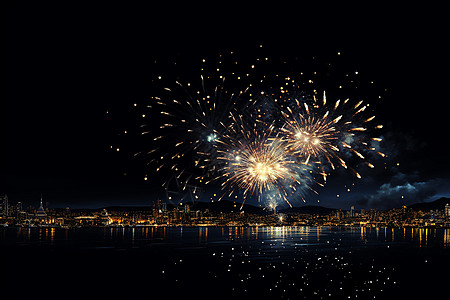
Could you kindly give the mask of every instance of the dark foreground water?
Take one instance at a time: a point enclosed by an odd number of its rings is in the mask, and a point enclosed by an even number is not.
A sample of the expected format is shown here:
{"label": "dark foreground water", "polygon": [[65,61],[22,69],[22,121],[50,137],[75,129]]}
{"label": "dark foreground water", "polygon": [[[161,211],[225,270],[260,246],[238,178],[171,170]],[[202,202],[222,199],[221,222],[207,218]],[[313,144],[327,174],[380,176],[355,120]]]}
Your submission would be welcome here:
{"label": "dark foreground water", "polygon": [[134,297],[142,297],[146,299],[203,299],[369,299],[396,299],[408,297],[429,297],[447,294],[450,277],[450,229],[420,229],[309,227],[198,227],[187,228],[142,227],[138,228],[86,228],[82,229],[0,228],[0,293],[12,299],[24,299],[35,296],[40,299],[69,298],[94,299],[130,299]]}

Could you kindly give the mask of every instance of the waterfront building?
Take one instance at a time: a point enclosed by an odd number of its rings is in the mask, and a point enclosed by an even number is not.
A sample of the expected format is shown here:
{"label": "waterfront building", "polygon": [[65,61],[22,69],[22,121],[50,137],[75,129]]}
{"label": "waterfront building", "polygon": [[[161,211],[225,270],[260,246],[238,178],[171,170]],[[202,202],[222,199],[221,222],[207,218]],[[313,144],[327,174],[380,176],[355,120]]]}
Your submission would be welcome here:
{"label": "waterfront building", "polygon": [[17,202],[16,207],[16,212],[18,213],[23,211],[22,202],[18,201],[20,202]]}
{"label": "waterfront building", "polygon": [[99,217],[100,221],[100,225],[106,226],[111,224],[112,222],[112,220],[109,215],[106,209],[103,209]]}
{"label": "waterfront building", "polygon": [[444,217],[450,217],[450,204],[448,203],[447,203],[444,208]]}

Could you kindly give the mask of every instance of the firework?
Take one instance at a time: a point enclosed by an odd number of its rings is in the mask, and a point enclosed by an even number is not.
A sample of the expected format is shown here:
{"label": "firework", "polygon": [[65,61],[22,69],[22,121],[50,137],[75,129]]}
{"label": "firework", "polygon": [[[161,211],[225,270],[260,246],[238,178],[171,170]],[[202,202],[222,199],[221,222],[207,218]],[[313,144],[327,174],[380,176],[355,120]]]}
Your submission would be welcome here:
{"label": "firework", "polygon": [[280,130],[287,141],[287,149],[295,155],[303,159],[306,165],[312,161],[320,165],[320,173],[326,181],[326,174],[325,170],[326,166],[330,166],[333,170],[338,166],[351,169],[358,178],[362,176],[347,164],[346,158],[357,157],[363,160],[367,166],[374,168],[370,162],[365,161],[366,157],[364,153],[376,149],[371,146],[371,141],[380,141],[380,138],[371,138],[365,133],[370,129],[383,127],[380,125],[371,125],[371,121],[375,120],[375,116],[363,117],[362,112],[366,110],[369,105],[363,105],[363,101],[360,101],[354,105],[349,105],[349,99],[342,101],[338,100],[333,103],[329,103],[324,92],[321,102],[314,97],[312,103],[309,103],[295,99],[295,105],[287,106],[286,111],[282,112],[285,122]]}
{"label": "firework", "polygon": [[234,123],[228,130],[229,132],[219,144],[219,151],[218,161],[222,161],[221,173],[218,178],[223,179],[222,188],[231,190],[227,196],[231,196],[236,190],[241,191],[244,199],[248,197],[256,196],[260,202],[261,198],[280,199],[291,205],[288,199],[290,196],[301,193],[306,188],[312,190],[309,170],[307,166],[298,163],[294,157],[290,156],[287,150],[285,140],[272,136],[275,129],[273,125],[264,124],[266,128],[258,127],[255,122],[250,130],[249,130],[233,116]]}
{"label": "firework", "polygon": [[293,175],[289,165],[294,162],[286,159],[284,147],[275,142],[261,141],[254,141],[246,145],[242,145],[239,149],[235,150],[225,159],[229,160],[224,168],[228,178],[224,184],[231,182],[244,190],[244,194],[257,192],[261,193],[266,190],[270,190],[286,178]]}

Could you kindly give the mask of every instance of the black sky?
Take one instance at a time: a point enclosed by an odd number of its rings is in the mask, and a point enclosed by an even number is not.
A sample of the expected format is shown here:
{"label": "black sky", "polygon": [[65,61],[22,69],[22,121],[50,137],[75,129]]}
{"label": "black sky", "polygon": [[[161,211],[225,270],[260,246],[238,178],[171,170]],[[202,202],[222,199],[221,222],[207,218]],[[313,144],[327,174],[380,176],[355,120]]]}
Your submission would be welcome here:
{"label": "black sky", "polygon": [[[11,202],[37,202],[41,192],[53,206],[64,206],[143,203],[153,196],[151,184],[142,182],[140,175],[123,176],[130,161],[108,150],[117,132],[114,124],[105,118],[105,111],[148,95],[147,85],[155,59],[164,60],[179,56],[212,56],[225,49],[245,52],[262,42],[274,56],[328,55],[341,51],[356,68],[372,76],[388,89],[386,99],[376,116],[386,125],[384,135],[390,142],[389,149],[400,164],[390,175],[406,174],[399,186],[409,183],[439,180],[444,186],[449,176],[449,163],[446,137],[448,126],[448,20],[445,6],[395,5],[373,2],[362,6],[294,6],[286,4],[271,5],[258,3],[252,6],[229,4],[203,6],[191,4],[177,5],[149,5],[145,6],[57,2],[50,3],[14,2],[2,8],[2,75],[1,124],[0,193],[8,193]],[[369,197],[363,193],[377,193],[376,188],[393,180],[384,176],[372,176],[371,191],[361,189],[359,197]],[[340,192],[341,182],[332,182],[323,199]],[[445,193],[445,189],[437,188],[431,196]],[[336,202],[337,206],[348,206],[348,202]],[[330,207],[335,204],[329,200],[323,202]]]}

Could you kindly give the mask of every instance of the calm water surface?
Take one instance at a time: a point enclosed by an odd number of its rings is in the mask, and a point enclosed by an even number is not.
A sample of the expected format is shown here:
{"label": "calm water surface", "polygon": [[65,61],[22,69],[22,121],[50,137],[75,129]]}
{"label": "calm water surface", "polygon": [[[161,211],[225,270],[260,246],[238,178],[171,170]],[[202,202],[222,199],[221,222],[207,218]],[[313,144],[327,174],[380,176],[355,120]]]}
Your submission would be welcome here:
{"label": "calm water surface", "polygon": [[384,228],[294,227],[138,227],[134,228],[93,228],[71,229],[39,228],[0,228],[1,289],[11,292],[13,298],[22,299],[34,296],[37,291],[45,291],[46,298],[59,298],[65,295],[90,299],[95,298],[165,297],[169,299],[188,296],[200,299],[245,298],[304,299],[393,299],[398,297],[439,295],[448,280],[447,272],[450,265],[450,229]]}

